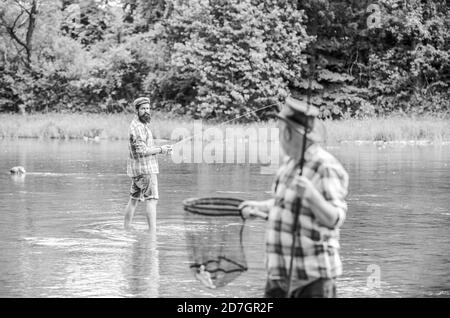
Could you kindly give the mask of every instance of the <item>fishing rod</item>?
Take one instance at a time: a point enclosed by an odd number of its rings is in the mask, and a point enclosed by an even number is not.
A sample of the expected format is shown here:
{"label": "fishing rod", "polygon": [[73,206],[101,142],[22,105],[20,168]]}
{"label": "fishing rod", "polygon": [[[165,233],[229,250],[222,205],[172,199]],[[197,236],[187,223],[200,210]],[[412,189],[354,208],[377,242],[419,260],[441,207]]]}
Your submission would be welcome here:
{"label": "fishing rod", "polygon": [[[302,198],[297,198],[294,202],[294,214],[292,236],[292,242],[290,254],[290,262],[288,276],[288,280],[286,294],[286,298],[289,298],[289,292],[291,287],[293,270],[293,262],[295,254],[295,249],[297,233],[299,230],[298,225],[300,212],[302,208]],[[311,105],[312,78],[313,78],[315,74],[316,62],[316,50],[314,45],[311,50],[311,56],[312,60],[310,65],[310,69],[311,69],[308,81],[307,101],[307,105],[306,114],[307,114]],[[301,176],[303,175],[303,170],[305,158],[306,147],[308,130],[310,129],[308,120],[306,120],[304,130],[302,148],[301,155],[299,163],[299,171],[298,175]]]}
{"label": "fishing rod", "polygon": [[[218,127],[222,126],[230,122],[241,118],[253,113],[255,113],[264,109],[278,105],[282,105],[280,104],[282,103],[276,102],[263,107],[259,108],[255,110],[249,111],[241,115],[221,123],[221,124],[218,125]],[[199,133],[197,134],[195,134],[192,136],[184,138],[181,140],[171,145],[171,147],[175,146],[179,144],[192,139],[201,134]],[[203,134],[203,131],[200,133]]]}

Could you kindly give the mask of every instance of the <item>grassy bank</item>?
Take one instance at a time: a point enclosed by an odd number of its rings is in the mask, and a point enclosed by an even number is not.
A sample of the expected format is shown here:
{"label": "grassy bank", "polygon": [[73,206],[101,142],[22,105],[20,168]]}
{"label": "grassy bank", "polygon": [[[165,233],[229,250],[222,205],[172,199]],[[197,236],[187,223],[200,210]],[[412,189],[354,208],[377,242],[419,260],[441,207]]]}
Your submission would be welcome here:
{"label": "grassy bank", "polygon": [[401,117],[389,118],[376,118],[360,120],[350,119],[343,121],[329,121],[325,123],[328,134],[328,139],[330,143],[336,143],[346,141],[363,141],[382,142],[411,141],[425,141],[439,144],[450,141],[450,120],[430,116],[422,118]]}
{"label": "grassy bank", "polygon": [[[133,114],[116,114],[112,115],[98,114],[53,114],[20,115],[12,114],[0,114],[0,138],[50,138],[73,139],[107,139],[116,140],[127,139],[128,127]],[[327,132],[327,144],[333,144],[344,142],[363,141],[372,142],[419,141],[441,143],[450,141],[450,121],[433,117],[418,118],[402,117],[394,118],[377,118],[361,120],[352,119],[339,121],[324,121]],[[159,139],[170,139],[175,129],[183,128],[193,134],[193,119],[176,117],[166,114],[158,113],[153,116],[152,125],[155,137]],[[243,125],[239,124],[202,123],[204,130],[210,127],[229,128],[244,128],[276,127],[276,121],[270,121]]]}

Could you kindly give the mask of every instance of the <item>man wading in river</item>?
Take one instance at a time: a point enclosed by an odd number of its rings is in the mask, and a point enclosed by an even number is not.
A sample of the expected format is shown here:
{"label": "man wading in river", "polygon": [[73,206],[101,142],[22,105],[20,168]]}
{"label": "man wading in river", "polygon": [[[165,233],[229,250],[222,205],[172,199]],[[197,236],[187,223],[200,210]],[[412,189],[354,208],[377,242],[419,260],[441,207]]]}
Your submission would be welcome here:
{"label": "man wading in river", "polygon": [[159,198],[157,176],[159,169],[156,154],[169,154],[171,150],[171,145],[154,146],[153,137],[149,124],[151,119],[150,112],[150,99],[145,97],[141,97],[135,100],[133,104],[137,112],[137,116],[132,120],[129,130],[129,156],[127,164],[127,175],[132,178],[129,201],[125,211],[125,216],[124,225],[125,229],[129,229],[139,200],[146,202],[146,216],[150,231],[156,231],[156,206]]}
{"label": "man wading in river", "polygon": [[[347,206],[345,201],[348,185],[348,174],[336,158],[322,148],[319,144],[325,133],[319,133],[320,123],[316,118],[319,109],[292,98],[288,98],[285,106],[278,115],[281,147],[286,155],[286,159],[277,174],[273,187],[273,199],[265,201],[246,201],[241,204],[244,216],[254,209],[269,213],[269,217],[266,234],[266,259],[267,279],[264,297],[336,297],[335,278],[342,274],[342,265],[339,255],[339,230],[346,216]],[[308,128],[305,149],[303,146],[306,127]],[[303,173],[300,175],[302,157],[304,148]],[[295,244],[293,249],[293,235]]]}

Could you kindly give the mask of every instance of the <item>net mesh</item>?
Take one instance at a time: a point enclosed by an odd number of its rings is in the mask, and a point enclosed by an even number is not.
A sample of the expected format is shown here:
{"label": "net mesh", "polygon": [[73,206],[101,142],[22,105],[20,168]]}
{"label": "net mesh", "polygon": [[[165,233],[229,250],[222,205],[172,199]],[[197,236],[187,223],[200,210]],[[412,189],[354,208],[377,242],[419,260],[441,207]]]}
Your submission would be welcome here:
{"label": "net mesh", "polygon": [[224,218],[205,215],[194,213],[186,213],[185,220],[186,236],[186,240],[190,261],[189,267],[192,273],[201,283],[210,288],[223,287],[235,279],[245,271],[247,270],[247,264],[242,243],[242,235],[244,224],[241,219],[235,216]]}

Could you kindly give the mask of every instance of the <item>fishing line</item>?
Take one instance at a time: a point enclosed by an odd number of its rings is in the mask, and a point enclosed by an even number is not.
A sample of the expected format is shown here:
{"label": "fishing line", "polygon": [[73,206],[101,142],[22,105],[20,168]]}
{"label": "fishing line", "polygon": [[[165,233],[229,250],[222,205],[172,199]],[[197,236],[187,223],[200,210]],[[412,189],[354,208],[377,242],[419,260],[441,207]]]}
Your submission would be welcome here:
{"label": "fishing line", "polygon": [[[255,110],[250,111],[239,116],[226,121],[218,125],[218,127],[223,126],[223,125],[248,115],[248,114],[255,113],[259,111],[267,108],[272,107],[276,105],[282,105],[282,104],[278,102],[276,103],[270,104],[266,106],[259,108]],[[192,136],[184,138],[181,140],[171,145],[173,147],[179,144],[192,139],[201,134],[199,133],[197,134],[195,134]],[[203,131],[200,133],[203,134]]]}

